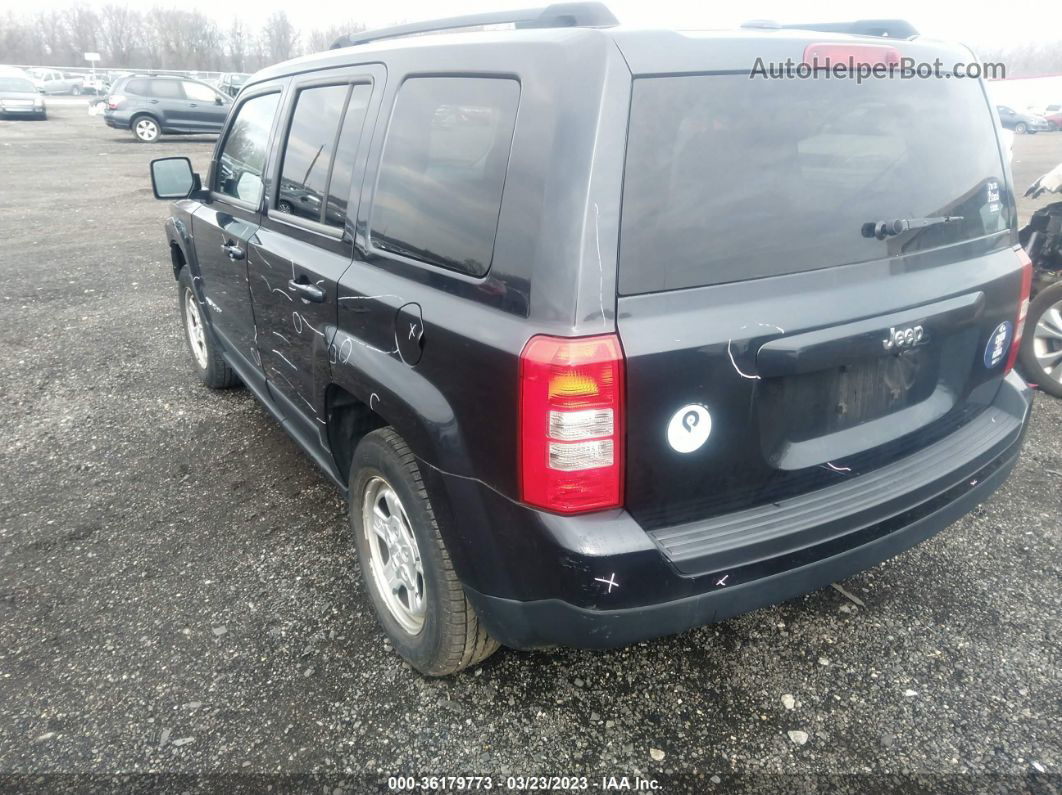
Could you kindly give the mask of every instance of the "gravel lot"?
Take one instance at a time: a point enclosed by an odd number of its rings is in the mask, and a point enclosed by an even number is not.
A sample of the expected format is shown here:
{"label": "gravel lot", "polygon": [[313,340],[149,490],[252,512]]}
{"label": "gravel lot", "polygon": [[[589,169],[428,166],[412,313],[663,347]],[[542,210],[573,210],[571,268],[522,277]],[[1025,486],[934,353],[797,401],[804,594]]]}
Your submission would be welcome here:
{"label": "gravel lot", "polygon": [[[205,172],[212,139],[172,139],[145,146],[66,104],[48,122],[0,121],[0,478],[0,784],[27,784],[26,773],[94,774],[107,787],[117,774],[312,775],[314,787],[385,788],[387,775],[436,773],[640,775],[661,780],[663,791],[722,791],[762,773],[765,787],[796,787],[802,776],[831,776],[835,786],[863,789],[861,774],[915,776],[933,788],[1054,788],[1062,784],[1060,541],[1062,537],[1062,403],[1040,393],[1024,454],[1010,481],[990,502],[930,542],[842,584],[865,608],[831,589],[711,627],[613,652],[499,652],[480,668],[443,681],[423,679],[400,661],[378,632],[349,541],[345,507],[325,478],[246,391],[209,392],[191,374],[175,310],[175,289],[161,227],[168,207],[151,196],[147,165],[151,157],[186,153]],[[1014,166],[1019,187],[1062,160],[1062,133],[1018,137]],[[165,777],[141,780],[184,789],[190,780]]]}

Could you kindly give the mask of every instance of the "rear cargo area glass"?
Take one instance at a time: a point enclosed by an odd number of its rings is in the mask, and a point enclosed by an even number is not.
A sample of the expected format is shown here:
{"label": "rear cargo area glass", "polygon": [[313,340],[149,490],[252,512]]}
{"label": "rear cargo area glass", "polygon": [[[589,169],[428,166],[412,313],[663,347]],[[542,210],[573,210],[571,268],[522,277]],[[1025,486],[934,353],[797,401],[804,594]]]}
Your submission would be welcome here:
{"label": "rear cargo area glass", "polygon": [[[979,83],[971,79],[872,79],[859,84],[853,79],[763,79],[743,73],[638,78],[634,82],[625,170],[620,249],[620,292],[628,295],[723,283],[832,267],[945,246],[1002,231],[1010,225],[1012,213],[990,109]],[[871,221],[959,215],[963,220],[914,230],[883,240],[863,237],[862,226]]]}

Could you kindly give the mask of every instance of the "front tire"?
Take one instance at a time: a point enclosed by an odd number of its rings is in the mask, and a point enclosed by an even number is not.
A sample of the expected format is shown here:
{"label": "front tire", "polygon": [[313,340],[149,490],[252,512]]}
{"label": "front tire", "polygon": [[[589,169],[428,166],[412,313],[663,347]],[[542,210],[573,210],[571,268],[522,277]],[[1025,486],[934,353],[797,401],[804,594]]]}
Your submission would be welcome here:
{"label": "front tire", "polygon": [[418,671],[429,676],[446,676],[483,661],[500,647],[487,633],[467,598],[454,571],[420,475],[417,460],[403,439],[392,428],[383,428],[367,434],[358,445],[352,461],[350,483],[350,514],[354,542],[365,584],[379,622],[400,656]]}
{"label": "front tire", "polygon": [[137,140],[143,143],[153,143],[157,141],[161,133],[161,129],[157,121],[151,116],[142,115],[134,118],[131,124],[132,131]]}
{"label": "front tire", "polygon": [[231,388],[239,383],[237,376],[225,361],[218,348],[209,329],[204,325],[204,315],[207,309],[205,304],[200,303],[187,267],[183,267],[178,278],[178,308],[186,341],[191,355],[193,367],[202,382],[211,389],[220,389]]}
{"label": "front tire", "polygon": [[1024,374],[1043,391],[1056,397],[1062,398],[1062,280],[1040,291],[1030,305],[1018,357]]}
{"label": "front tire", "polygon": [[1015,125],[1014,130],[1015,133],[1021,135],[1026,134],[1028,131],[1027,125],[1023,122],[1020,122]]}

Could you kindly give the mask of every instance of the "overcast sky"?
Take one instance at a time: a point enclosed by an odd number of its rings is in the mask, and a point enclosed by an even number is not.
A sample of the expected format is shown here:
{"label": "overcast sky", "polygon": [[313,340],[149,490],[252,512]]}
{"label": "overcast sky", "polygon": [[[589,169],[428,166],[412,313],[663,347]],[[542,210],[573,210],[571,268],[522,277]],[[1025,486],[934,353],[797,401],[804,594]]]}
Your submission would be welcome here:
{"label": "overcast sky", "polygon": [[[907,19],[926,36],[958,40],[979,47],[1009,47],[1026,43],[1062,40],[1062,3],[1057,0],[1010,0],[994,3],[965,0],[893,0],[887,3],[856,0],[842,4],[823,0],[756,0],[752,2],[721,4],[683,0],[605,0],[623,24],[684,29],[733,27],[748,19],[772,19],[782,22],[799,22],[886,17]],[[414,21],[474,12],[546,5],[549,0],[458,0],[446,4],[427,0],[381,0],[374,2],[315,0],[300,3],[287,0],[180,0],[179,4],[162,0],[133,0],[127,5],[148,7],[157,5],[199,9],[226,25],[235,14],[252,24],[275,10],[284,9],[299,28],[327,27],[330,23],[354,18],[372,28],[400,21]],[[71,0],[35,0],[33,7],[59,7],[70,5]],[[88,5],[98,6],[123,0],[89,0]],[[9,0],[0,0],[1,9]]]}

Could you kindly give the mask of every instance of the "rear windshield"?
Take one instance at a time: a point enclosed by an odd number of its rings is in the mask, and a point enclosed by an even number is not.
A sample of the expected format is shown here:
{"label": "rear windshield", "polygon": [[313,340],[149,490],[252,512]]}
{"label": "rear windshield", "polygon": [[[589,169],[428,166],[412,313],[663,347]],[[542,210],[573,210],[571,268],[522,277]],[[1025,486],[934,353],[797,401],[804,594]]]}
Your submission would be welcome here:
{"label": "rear windshield", "polygon": [[[654,292],[813,270],[944,246],[998,232],[1009,227],[1012,210],[995,136],[993,116],[978,81],[970,79],[874,79],[859,84],[853,79],[752,79],[747,73],[641,78],[634,82],[625,171],[620,253],[620,291],[625,294]],[[962,215],[962,220],[912,230],[881,240],[863,235],[863,225],[876,221]]]}
{"label": "rear windshield", "polygon": [[36,89],[32,82],[23,78],[13,77],[0,77],[0,92],[15,92],[36,93]]}

